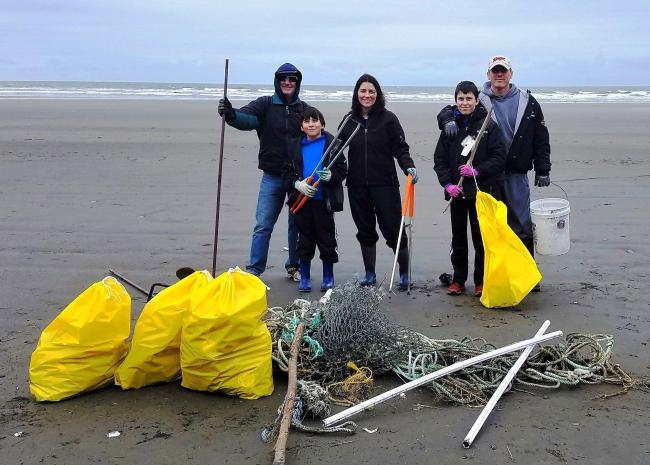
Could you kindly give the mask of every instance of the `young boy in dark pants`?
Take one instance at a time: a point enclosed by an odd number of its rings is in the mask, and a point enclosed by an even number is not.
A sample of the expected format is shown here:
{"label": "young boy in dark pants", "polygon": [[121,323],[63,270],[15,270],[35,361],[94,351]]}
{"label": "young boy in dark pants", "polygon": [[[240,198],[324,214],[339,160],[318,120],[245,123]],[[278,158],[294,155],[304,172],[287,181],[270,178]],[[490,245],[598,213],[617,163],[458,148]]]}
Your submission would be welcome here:
{"label": "young boy in dark pants", "polygon": [[[475,84],[469,81],[462,81],[456,86],[455,95],[454,117],[459,129],[456,134],[441,133],[434,154],[434,169],[440,183],[444,188],[446,201],[451,199],[450,211],[452,232],[451,259],[454,272],[452,282],[446,292],[451,295],[461,295],[465,290],[465,284],[468,274],[468,246],[467,223],[469,218],[471,234],[475,252],[474,269],[475,296],[480,297],[482,293],[484,268],[484,252],[481,234],[476,211],[476,183],[481,190],[495,196],[499,194],[499,177],[505,168],[506,151],[497,127],[491,120],[476,151],[472,164],[468,164],[471,148],[478,135],[487,113],[483,106],[478,103],[479,92]],[[464,177],[463,183],[458,186],[461,176]]]}
{"label": "young boy in dark pants", "polygon": [[[298,289],[301,293],[311,291],[310,265],[317,245],[323,265],[323,279],[321,285],[321,291],[330,289],[335,286],[333,270],[333,266],[338,260],[334,212],[343,211],[343,190],[342,183],[347,174],[347,165],[344,156],[340,156],[330,169],[325,168],[330,164],[331,153],[321,165],[317,166],[327,148],[333,140],[333,136],[323,130],[325,123],[322,113],[314,108],[308,108],[302,115],[301,130],[305,135],[292,141],[289,151],[289,159],[284,172],[284,181],[289,194],[289,205],[293,205],[300,192],[310,198],[295,215],[299,233],[297,249],[301,277]],[[305,181],[317,167],[318,171],[310,184],[320,180],[317,189]]]}

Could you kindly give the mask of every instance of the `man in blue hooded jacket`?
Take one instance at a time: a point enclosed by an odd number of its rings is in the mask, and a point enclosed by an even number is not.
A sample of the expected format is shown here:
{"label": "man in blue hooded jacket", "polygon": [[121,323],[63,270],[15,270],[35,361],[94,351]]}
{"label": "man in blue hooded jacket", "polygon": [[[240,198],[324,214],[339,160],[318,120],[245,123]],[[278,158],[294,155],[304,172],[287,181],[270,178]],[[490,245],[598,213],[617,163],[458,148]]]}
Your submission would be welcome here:
{"label": "man in blue hooded jacket", "polygon": [[[300,136],[301,115],[309,106],[298,98],[302,76],[301,72],[291,63],[285,63],[276,70],[274,82],[275,90],[274,95],[260,97],[239,109],[234,109],[228,99],[221,99],[218,108],[219,114],[224,117],[229,125],[240,130],[256,130],[260,143],[258,158],[258,168],[263,172],[260,187],[256,212],[256,224],[253,231],[249,264],[246,267],[247,271],[258,276],[262,274],[266,268],[270,238],[274,227],[285,202],[286,192],[282,179],[283,168],[289,157],[288,150],[290,140]],[[289,257],[284,265],[290,278],[296,281],[300,279],[297,253],[296,249],[298,232],[293,215],[289,211],[288,226],[288,241]]]}

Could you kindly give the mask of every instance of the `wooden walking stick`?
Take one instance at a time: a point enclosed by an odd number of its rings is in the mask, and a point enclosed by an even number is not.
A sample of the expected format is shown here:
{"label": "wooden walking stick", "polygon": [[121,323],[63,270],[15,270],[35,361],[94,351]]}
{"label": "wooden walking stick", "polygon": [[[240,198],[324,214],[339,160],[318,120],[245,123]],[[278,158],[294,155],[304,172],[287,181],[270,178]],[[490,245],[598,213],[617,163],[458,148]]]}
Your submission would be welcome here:
{"label": "wooden walking stick", "polygon": [[291,346],[288,370],[288,384],[287,393],[285,397],[281,423],[275,447],[275,453],[273,465],[284,465],[285,461],[286,447],[289,430],[293,414],[293,410],[296,397],[297,383],[297,360],[300,347],[305,326],[304,323],[300,323],[297,327]]}
{"label": "wooden walking stick", "polygon": [[[215,232],[214,241],[212,267],[212,276],[215,276],[216,272],[216,264],[218,244],[219,212],[220,214],[220,199],[222,175],[224,140],[226,118],[225,113],[222,117],[221,125],[220,148],[218,175],[217,195],[216,204]],[[225,65],[224,88],[223,98],[227,99],[228,71],[229,59],[225,58]]]}

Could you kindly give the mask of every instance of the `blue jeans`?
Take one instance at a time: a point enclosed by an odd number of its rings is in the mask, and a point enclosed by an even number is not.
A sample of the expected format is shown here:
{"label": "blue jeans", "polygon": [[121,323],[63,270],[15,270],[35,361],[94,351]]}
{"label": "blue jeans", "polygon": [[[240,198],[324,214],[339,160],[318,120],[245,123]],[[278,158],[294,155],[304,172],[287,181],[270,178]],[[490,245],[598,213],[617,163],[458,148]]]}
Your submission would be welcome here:
{"label": "blue jeans", "polygon": [[530,214],[530,191],[529,182],[527,174],[512,173],[503,176],[502,190],[503,200],[507,207],[507,221],[509,226],[522,241],[528,240],[532,240],[533,236],[532,221]]}
{"label": "blue jeans", "polygon": [[[247,271],[259,276],[265,271],[267,260],[270,240],[273,229],[285,202],[286,195],[281,176],[263,172],[258,197],[256,212],[256,224],[253,232],[251,245],[250,260],[246,267]],[[298,236],[298,229],[293,214],[288,212],[288,242],[289,256],[285,264],[285,268],[298,267],[298,258],[296,249]]]}

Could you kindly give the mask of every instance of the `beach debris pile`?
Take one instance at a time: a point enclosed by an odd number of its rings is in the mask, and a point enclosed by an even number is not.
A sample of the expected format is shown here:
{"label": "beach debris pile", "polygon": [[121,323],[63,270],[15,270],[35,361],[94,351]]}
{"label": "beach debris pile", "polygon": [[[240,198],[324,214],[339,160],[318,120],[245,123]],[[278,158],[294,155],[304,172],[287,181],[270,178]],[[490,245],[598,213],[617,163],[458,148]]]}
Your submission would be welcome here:
{"label": "beach debris pile", "polygon": [[[386,292],[376,287],[362,287],[355,283],[347,283],[335,289],[327,303],[313,303],[299,299],[283,307],[269,308],[265,317],[273,342],[273,359],[281,370],[287,371],[290,346],[297,326],[304,322],[305,328],[297,360],[299,419],[303,420],[309,413],[314,418],[326,418],[333,404],[352,406],[369,397],[373,391],[375,375],[393,373],[404,381],[411,381],[457,362],[497,348],[481,338],[466,337],[461,339],[434,339],[391,321],[381,306]],[[538,346],[514,378],[513,385],[521,389],[528,387],[555,389],[565,386],[606,383],[621,386],[621,390],[607,396],[620,394],[633,389],[649,390],[648,380],[633,378],[611,359],[615,340],[611,335],[570,333],[558,344]],[[437,379],[426,385],[435,394],[435,400],[466,405],[484,405],[519,357],[517,353],[497,357],[469,367],[445,377]]]}

